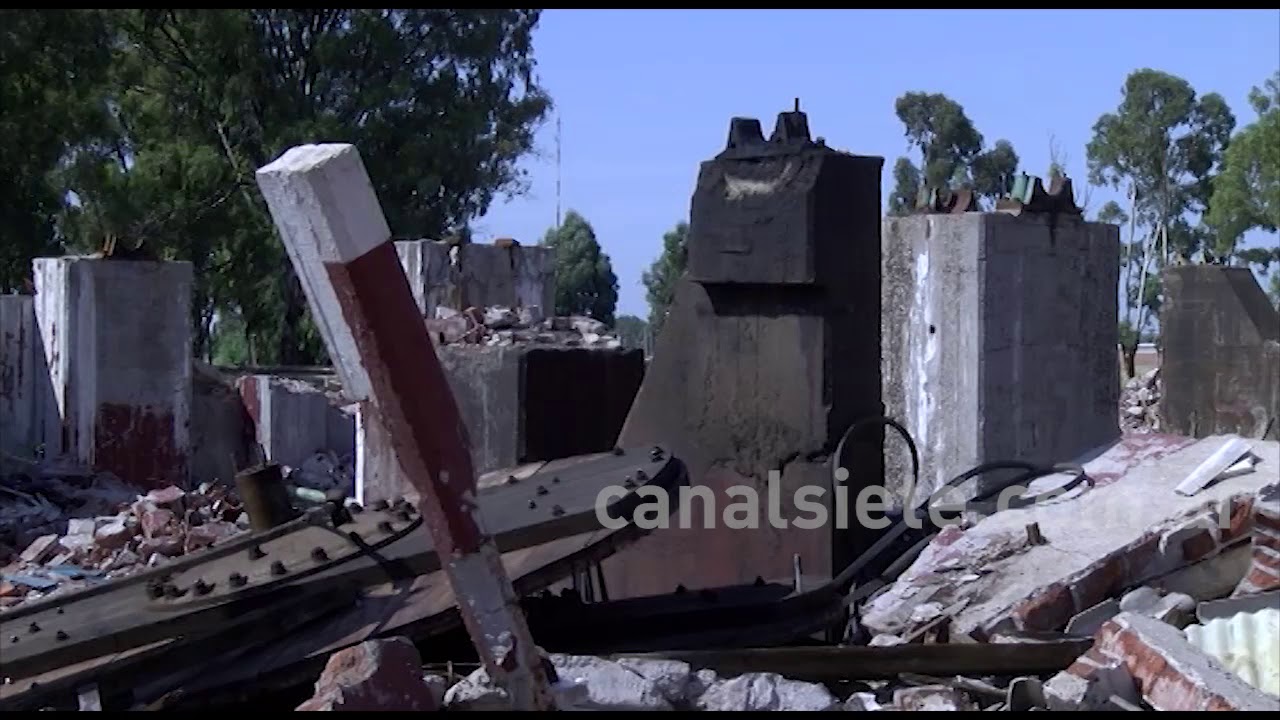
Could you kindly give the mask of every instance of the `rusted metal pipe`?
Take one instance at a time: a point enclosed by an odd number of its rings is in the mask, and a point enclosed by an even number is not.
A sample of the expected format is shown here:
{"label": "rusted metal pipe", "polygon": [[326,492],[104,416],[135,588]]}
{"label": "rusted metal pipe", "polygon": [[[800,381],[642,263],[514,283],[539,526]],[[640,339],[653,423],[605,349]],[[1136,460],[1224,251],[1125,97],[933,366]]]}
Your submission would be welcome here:
{"label": "rusted metal pipe", "polygon": [[494,542],[481,526],[476,499],[476,479],[466,429],[429,334],[419,314],[378,201],[356,147],[345,144],[297,146],[257,172],[257,181],[309,299],[309,303],[351,399],[370,402],[390,439],[401,469],[419,491],[422,511],[476,649],[490,676],[506,689],[515,709],[551,709],[554,705],[541,654],[535,646]]}
{"label": "rusted metal pipe", "polygon": [[251,527],[256,531],[268,530],[295,519],[300,514],[292,507],[279,464],[268,464],[240,471],[236,476],[236,486],[245,509],[249,515]]}

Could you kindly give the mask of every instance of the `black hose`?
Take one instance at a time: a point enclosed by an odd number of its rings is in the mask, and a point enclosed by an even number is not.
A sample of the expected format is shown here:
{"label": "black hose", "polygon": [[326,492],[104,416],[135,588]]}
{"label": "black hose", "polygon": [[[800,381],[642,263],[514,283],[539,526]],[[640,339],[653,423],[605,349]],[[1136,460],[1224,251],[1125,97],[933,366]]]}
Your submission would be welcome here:
{"label": "black hose", "polygon": [[[949,480],[932,493],[925,503],[903,508],[904,516],[908,513],[921,521],[929,514],[929,509],[941,493],[982,475],[998,470],[1023,470],[1019,474],[1002,481],[958,507],[945,508],[954,511],[975,511],[990,515],[1001,509],[1028,507],[1057,497],[1086,482],[1092,488],[1093,482],[1081,466],[1067,463],[1045,466],[1022,461],[989,461],[969,469]],[[904,520],[897,523],[832,580],[832,585],[845,591],[857,574],[912,529]],[[906,442],[911,455],[913,479],[913,493],[919,486],[919,457],[917,447],[909,432],[898,422],[885,415],[856,422],[845,431],[836,447],[833,466],[833,488],[839,480],[834,477],[834,471],[840,467],[845,442],[855,432],[873,426],[882,425],[896,429]],[[1032,480],[1061,473],[1072,473],[1075,477],[1064,485],[1028,498],[1020,496],[1008,499],[1006,508],[999,507],[999,499],[992,502],[991,498],[1014,486],[1027,486]]]}

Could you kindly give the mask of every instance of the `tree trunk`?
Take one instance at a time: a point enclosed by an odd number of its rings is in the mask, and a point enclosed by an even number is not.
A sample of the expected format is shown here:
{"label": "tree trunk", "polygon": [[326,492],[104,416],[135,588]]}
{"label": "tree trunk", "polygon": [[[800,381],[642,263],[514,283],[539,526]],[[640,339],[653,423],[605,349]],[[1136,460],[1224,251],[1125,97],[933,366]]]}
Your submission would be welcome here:
{"label": "tree trunk", "polygon": [[1136,353],[1140,338],[1136,337],[1131,343],[1122,343],[1122,349],[1124,369],[1124,375],[1126,380],[1136,377]]}

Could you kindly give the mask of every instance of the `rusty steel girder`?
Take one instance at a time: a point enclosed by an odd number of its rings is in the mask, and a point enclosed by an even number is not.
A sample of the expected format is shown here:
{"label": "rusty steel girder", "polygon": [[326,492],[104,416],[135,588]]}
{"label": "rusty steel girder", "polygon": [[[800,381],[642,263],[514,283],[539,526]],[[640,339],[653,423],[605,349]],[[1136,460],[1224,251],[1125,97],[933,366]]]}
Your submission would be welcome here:
{"label": "rusty steel girder", "polygon": [[995,207],[996,211],[1019,216],[1024,213],[1074,215],[1082,215],[1083,211],[1075,204],[1072,180],[1065,176],[1059,175],[1052,178],[1049,189],[1046,191],[1040,178],[1021,172],[1015,179],[1008,195],[998,200]]}
{"label": "rusty steel girder", "polygon": [[[246,627],[285,615],[301,615],[344,597],[347,605],[365,588],[437,578],[441,565],[413,502],[402,501],[354,509],[347,515],[320,507],[299,519],[264,532],[254,532],[143,573],[16,608],[0,618],[0,678],[0,708],[25,707],[35,698],[86,673],[101,676],[120,658],[172,643],[175,650],[188,638],[208,637],[212,649],[220,636],[246,641]],[[643,447],[583,459],[479,491],[479,510],[504,557],[526,557],[520,590],[527,592],[556,581],[573,571],[561,561],[578,555],[596,560],[644,533],[632,522],[617,530],[602,527],[595,508],[603,490],[612,486],[631,490],[605,505],[608,516],[629,521],[644,498],[636,493],[643,486],[671,491],[688,480],[683,464],[663,448]],[[390,615],[412,601],[403,600],[382,610],[388,617],[377,617],[378,601],[366,597],[363,613],[374,608],[377,627],[391,623]],[[452,596],[444,595],[427,615],[450,609]]]}

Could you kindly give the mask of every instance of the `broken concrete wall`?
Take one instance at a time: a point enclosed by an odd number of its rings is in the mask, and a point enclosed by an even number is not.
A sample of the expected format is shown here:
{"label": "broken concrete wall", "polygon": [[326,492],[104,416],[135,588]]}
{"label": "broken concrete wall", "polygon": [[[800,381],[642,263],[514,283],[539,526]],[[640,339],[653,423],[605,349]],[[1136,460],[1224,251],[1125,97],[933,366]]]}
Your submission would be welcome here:
{"label": "broken concrete wall", "polygon": [[345,413],[316,385],[299,379],[267,375],[248,375],[237,379],[237,385],[248,416],[253,424],[255,437],[269,461],[293,467],[300,466],[307,457],[319,452],[331,451],[339,457],[349,457],[355,454],[355,417]]}
{"label": "broken concrete wall", "polygon": [[[436,348],[468,432],[476,471],[482,473],[524,463],[606,451],[612,448],[643,377],[644,363],[641,351],[521,346],[443,346]],[[399,478],[382,425],[362,407],[357,427],[357,484],[365,501],[389,499],[407,491],[408,485]]]}
{"label": "broken concrete wall", "polygon": [[31,459],[43,451],[47,442],[58,439],[59,418],[35,314],[35,298],[27,295],[0,295],[0,452]]}
{"label": "broken concrete wall", "polygon": [[[922,485],[929,492],[970,467],[992,460],[1019,460],[1042,463],[1061,462],[1118,437],[1117,298],[1119,240],[1116,226],[1028,214],[966,213],[921,215],[885,219],[882,237],[885,298],[882,308],[882,372],[887,413],[908,427],[920,449]],[[899,494],[911,471],[906,446],[891,434],[886,437],[887,486]]]}
{"label": "broken concrete wall", "polygon": [[1185,265],[1168,268],[1163,274],[1164,303],[1161,310],[1162,374],[1164,390],[1160,412],[1168,431],[1198,437],[1231,432],[1249,438],[1280,439],[1280,317],[1249,269],[1208,265]]}
{"label": "broken concrete wall", "polygon": [[197,364],[193,377],[191,424],[191,476],[193,484],[209,482],[233,483],[238,470],[255,464],[258,459],[251,444],[255,441],[253,423],[239,394],[231,383],[211,368]]}
{"label": "broken concrete wall", "polygon": [[189,429],[192,383],[189,301],[194,276],[190,263],[133,261],[79,257],[35,259],[36,314],[61,423],[59,450],[99,471],[106,471],[142,487],[187,486],[189,466]]}
{"label": "broken concrete wall", "polygon": [[528,247],[510,243],[490,245],[472,244],[453,245],[439,240],[396,241],[396,248],[420,312],[426,317],[435,317],[437,306],[461,311],[470,306],[539,307],[543,313],[550,314],[554,305],[554,250],[542,247]]}

